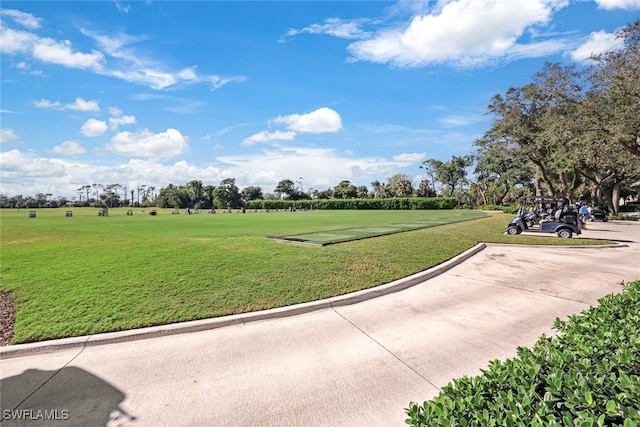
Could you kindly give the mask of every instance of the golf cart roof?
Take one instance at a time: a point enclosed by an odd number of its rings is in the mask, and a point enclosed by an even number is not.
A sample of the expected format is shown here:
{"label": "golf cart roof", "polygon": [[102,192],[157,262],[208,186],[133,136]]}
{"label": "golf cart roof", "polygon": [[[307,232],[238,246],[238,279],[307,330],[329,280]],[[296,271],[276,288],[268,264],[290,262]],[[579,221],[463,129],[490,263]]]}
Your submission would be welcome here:
{"label": "golf cart roof", "polygon": [[520,200],[523,202],[558,202],[569,203],[568,199],[563,197],[549,196],[525,196]]}

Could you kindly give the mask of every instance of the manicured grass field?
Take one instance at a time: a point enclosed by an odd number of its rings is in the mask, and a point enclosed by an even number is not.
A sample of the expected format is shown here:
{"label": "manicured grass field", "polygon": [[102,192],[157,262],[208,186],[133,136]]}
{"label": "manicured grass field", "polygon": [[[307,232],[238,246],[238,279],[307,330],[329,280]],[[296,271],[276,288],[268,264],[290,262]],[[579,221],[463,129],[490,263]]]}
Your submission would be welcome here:
{"label": "manicured grass field", "polygon": [[320,246],[339,243],[404,232],[417,230],[452,223],[472,220],[487,216],[483,212],[472,210],[459,210],[455,211],[439,211],[438,214],[431,212],[428,219],[417,220],[409,222],[388,224],[375,227],[366,227],[348,228],[336,230],[298,234],[291,234],[280,236],[267,236],[273,239],[291,242],[296,242]]}
{"label": "manicured grass field", "polygon": [[[35,218],[29,218],[29,210],[0,210],[1,243],[0,290],[11,294],[16,304],[17,313],[13,343],[17,343],[119,330],[259,310],[325,298],[379,285],[421,271],[450,258],[480,242],[557,244],[600,244],[586,239],[563,239],[544,237],[510,236],[503,234],[511,215],[497,214],[486,218],[321,247],[288,244],[269,240],[265,236],[324,232],[352,228],[383,228],[388,225],[441,218],[443,211],[322,211],[225,213],[189,215],[170,215],[171,210],[158,210],[158,216],[148,216],[149,210],[133,209],[133,216],[126,216],[126,208],[110,210],[109,217],[99,217],[95,208],[74,209],[72,217],[65,217],[65,209],[37,209]],[[462,211],[447,211],[453,217]]]}

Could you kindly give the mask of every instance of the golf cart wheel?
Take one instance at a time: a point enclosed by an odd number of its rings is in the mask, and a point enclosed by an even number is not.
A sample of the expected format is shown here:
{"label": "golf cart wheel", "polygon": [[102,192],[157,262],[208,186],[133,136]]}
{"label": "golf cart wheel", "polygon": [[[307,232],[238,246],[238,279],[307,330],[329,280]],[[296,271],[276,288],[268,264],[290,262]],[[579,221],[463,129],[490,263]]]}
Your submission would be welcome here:
{"label": "golf cart wheel", "polygon": [[507,232],[510,235],[516,235],[521,233],[521,231],[519,227],[513,225],[508,227]]}
{"label": "golf cart wheel", "polygon": [[557,232],[557,236],[561,238],[572,238],[572,231],[568,229],[562,229]]}

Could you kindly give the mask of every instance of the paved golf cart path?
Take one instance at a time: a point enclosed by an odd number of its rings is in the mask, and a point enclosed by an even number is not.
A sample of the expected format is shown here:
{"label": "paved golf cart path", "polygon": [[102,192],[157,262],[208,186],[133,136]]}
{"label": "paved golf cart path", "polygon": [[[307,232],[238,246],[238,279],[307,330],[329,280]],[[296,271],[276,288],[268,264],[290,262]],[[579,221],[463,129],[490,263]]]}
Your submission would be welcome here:
{"label": "paved golf cart path", "polygon": [[[17,409],[48,410],[67,420],[47,425],[100,425],[171,426],[403,425],[405,408],[410,401],[422,401],[436,395],[439,388],[458,376],[478,374],[492,360],[515,356],[516,346],[531,346],[542,333],[550,333],[554,319],[585,310],[603,296],[620,290],[619,282],[640,279],[640,223],[614,222],[590,224],[583,236],[624,241],[624,246],[609,248],[539,248],[492,245],[444,273],[401,291],[353,304],[325,308],[301,314],[234,324],[210,330],[100,345],[34,352],[24,356],[11,357],[10,348],[1,349],[2,409],[12,408],[23,402]],[[27,425],[45,425],[34,421]]]}

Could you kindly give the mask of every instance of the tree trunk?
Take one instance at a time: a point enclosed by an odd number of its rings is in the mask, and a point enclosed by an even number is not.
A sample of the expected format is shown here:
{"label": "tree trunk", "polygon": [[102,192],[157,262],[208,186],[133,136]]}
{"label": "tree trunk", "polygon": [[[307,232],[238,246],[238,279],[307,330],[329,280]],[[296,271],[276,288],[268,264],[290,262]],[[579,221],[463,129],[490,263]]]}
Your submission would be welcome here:
{"label": "tree trunk", "polygon": [[[542,163],[535,159],[531,158],[532,162],[536,165],[541,175],[542,181],[546,184],[547,188],[547,196],[554,196],[556,191],[552,181],[548,176],[547,172]],[[539,194],[542,195],[542,190]]]}
{"label": "tree trunk", "polygon": [[615,215],[619,214],[620,194],[620,185],[621,184],[617,183],[613,185],[612,194],[612,199],[613,211]]}
{"label": "tree trunk", "polygon": [[541,185],[541,178],[537,177],[534,181],[535,191],[536,189],[536,194],[534,194],[538,197],[540,197],[544,194],[543,193]]}
{"label": "tree trunk", "polygon": [[[615,187],[620,185],[614,184],[610,185],[603,186],[602,190],[608,206],[610,213],[616,215],[619,213],[619,189],[615,191]],[[614,200],[617,196],[618,200]]]}

